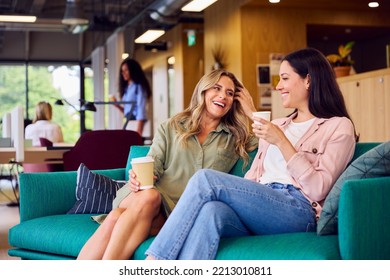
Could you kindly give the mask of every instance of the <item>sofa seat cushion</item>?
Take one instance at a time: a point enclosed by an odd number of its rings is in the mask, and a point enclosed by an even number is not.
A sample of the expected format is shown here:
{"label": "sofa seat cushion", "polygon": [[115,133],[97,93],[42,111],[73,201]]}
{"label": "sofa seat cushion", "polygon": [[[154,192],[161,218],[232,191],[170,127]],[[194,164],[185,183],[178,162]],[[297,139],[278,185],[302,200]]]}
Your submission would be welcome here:
{"label": "sofa seat cushion", "polygon": [[9,241],[10,245],[17,248],[21,248],[29,250],[54,254],[76,257],[84,244],[97,228],[98,224],[91,220],[91,214],[76,214],[68,215],[64,214],[62,215],[57,215],[47,216],[26,221],[19,224],[10,229],[9,234]]}
{"label": "sofa seat cushion", "polygon": [[77,257],[59,255],[55,254],[51,254],[39,251],[39,252],[21,249],[20,248],[18,249],[9,249],[8,251],[8,255],[12,257],[16,257],[21,259],[24,260],[75,260],[76,258]]}
{"label": "sofa seat cushion", "polygon": [[[338,244],[338,235],[319,236],[315,232],[297,233],[242,237],[234,238],[222,238],[217,255],[217,259],[222,260],[340,260],[340,256]],[[134,259],[139,260],[145,259],[145,252],[155,237],[152,237],[141,244],[136,251],[134,255]]]}

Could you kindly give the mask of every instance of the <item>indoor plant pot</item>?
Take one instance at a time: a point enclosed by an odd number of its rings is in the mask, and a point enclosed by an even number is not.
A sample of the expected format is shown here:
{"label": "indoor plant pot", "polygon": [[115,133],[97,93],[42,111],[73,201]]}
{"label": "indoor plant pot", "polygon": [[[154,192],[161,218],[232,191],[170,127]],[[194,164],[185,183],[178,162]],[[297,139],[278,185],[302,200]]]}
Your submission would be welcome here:
{"label": "indoor plant pot", "polygon": [[340,77],[348,76],[349,75],[351,70],[351,66],[334,66],[333,68],[335,75],[337,78]]}
{"label": "indoor plant pot", "polygon": [[329,62],[332,66],[336,77],[340,77],[347,76],[350,74],[352,64],[354,63],[350,56],[354,42],[352,41],[344,45],[340,45],[338,49],[338,54],[331,54],[326,56]]}

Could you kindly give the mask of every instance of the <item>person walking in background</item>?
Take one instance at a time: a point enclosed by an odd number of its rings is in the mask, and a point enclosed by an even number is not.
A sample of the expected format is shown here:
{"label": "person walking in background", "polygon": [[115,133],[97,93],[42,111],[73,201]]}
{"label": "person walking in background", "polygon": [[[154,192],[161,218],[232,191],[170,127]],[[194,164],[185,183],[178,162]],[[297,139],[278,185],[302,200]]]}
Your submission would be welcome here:
{"label": "person walking in background", "polygon": [[280,92],[283,107],[296,109],[287,117],[270,121],[254,117],[260,124],[252,123],[253,131],[259,139],[258,152],[245,178],[207,169],[200,170],[191,178],[175,208],[151,245],[146,252],[147,259],[216,259],[220,238],[256,235],[279,234],[285,233],[315,231],[323,203],[330,190],[353,156],[357,137],[331,66],[322,53],[312,48],[307,48],[288,54],[282,61],[279,72],[280,80],[276,88]]}
{"label": "person walking in background", "polygon": [[[194,90],[189,107],[160,125],[154,138],[148,155],[154,157],[155,188],[140,191],[136,175],[131,169],[129,173],[130,177],[129,183],[119,190],[113,204],[113,210],[105,217],[104,221],[80,251],[78,259],[127,259],[131,257],[137,247],[150,235],[156,235],[175,206],[189,179],[198,169],[209,168],[224,172],[229,172],[240,157],[247,165],[249,160],[248,151],[254,150],[257,146],[257,139],[250,129],[250,119],[246,113],[249,108],[254,108],[253,102],[249,93],[232,73],[222,70],[215,70],[201,78]],[[236,94],[240,94],[240,100],[236,99]],[[99,221],[101,216],[93,218]]]}
{"label": "person walking in background", "polygon": [[[145,74],[140,65],[136,60],[128,58],[123,60],[120,67],[119,80],[119,94],[121,101],[132,102],[131,104],[123,104],[123,106],[119,104],[115,104],[116,107],[123,112],[125,119],[125,123],[122,129],[126,129],[129,122],[135,120],[137,124],[135,130],[142,136],[143,129],[146,121],[147,121],[147,103],[151,95],[151,89]],[[110,95],[109,101],[113,102],[117,101],[114,95]]]}
{"label": "person walking in background", "polygon": [[52,121],[52,106],[47,101],[42,101],[37,104],[35,110],[35,115],[33,121],[33,123],[26,126],[25,131],[25,139],[32,139],[32,146],[41,146],[40,139],[38,138],[45,138],[49,140],[54,143],[64,142],[62,130],[60,126]]}

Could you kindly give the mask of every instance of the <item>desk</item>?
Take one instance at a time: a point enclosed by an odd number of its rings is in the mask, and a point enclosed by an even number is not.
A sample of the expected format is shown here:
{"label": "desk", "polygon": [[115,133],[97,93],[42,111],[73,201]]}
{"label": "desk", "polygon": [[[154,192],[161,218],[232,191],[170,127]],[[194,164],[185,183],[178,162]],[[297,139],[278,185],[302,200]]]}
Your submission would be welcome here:
{"label": "desk", "polygon": [[[24,152],[24,161],[21,163],[16,163],[12,162],[15,158],[16,153],[15,148],[11,147],[7,148],[0,148],[0,164],[8,164],[12,163],[11,171],[16,165],[16,171],[6,175],[0,174],[0,179],[7,179],[11,181],[12,186],[14,193],[16,201],[9,204],[11,206],[19,206],[19,197],[17,193],[18,185],[18,176],[19,172],[18,170],[19,164],[27,164],[31,163],[36,164],[59,164],[63,163],[63,154],[67,151],[73,147],[71,146],[61,145],[57,145],[52,147],[25,147]],[[15,186],[13,183],[13,179],[15,179]]]}
{"label": "desk", "polygon": [[[24,159],[23,163],[63,163],[63,154],[67,151],[73,147],[70,146],[56,146],[52,148],[42,147],[26,147],[24,153]],[[7,164],[15,158],[15,148],[0,148],[0,164]]]}

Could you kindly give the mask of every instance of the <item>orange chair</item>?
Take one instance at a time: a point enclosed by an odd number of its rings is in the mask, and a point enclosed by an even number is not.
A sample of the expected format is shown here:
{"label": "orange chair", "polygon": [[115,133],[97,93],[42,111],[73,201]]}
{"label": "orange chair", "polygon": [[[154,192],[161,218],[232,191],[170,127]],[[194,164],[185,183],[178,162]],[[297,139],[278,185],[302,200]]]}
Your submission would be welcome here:
{"label": "orange chair", "polygon": [[77,170],[80,164],[83,163],[91,170],[107,169],[122,168],[126,166],[127,161],[131,145],[143,145],[143,139],[137,132],[129,130],[96,130],[83,133],[73,147],[68,151],[63,154],[64,167],[64,171],[68,171]]}

